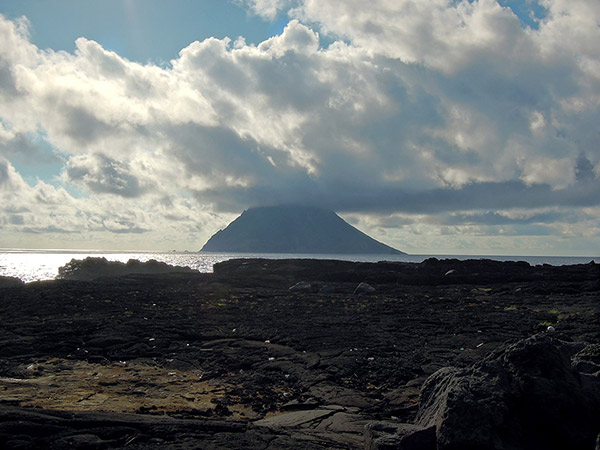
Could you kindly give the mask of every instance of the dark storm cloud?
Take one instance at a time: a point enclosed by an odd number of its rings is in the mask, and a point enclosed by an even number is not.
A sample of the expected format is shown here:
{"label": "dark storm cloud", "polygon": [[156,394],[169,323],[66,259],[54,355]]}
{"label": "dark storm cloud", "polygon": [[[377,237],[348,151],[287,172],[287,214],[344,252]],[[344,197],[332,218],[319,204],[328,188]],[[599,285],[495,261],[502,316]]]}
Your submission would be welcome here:
{"label": "dark storm cloud", "polygon": [[536,208],[562,206],[567,207],[591,207],[600,205],[600,181],[596,178],[585,183],[580,183],[561,189],[554,189],[546,184],[528,185],[520,181],[471,183],[459,188],[441,188],[419,191],[412,191],[390,185],[380,185],[376,182],[370,183],[359,180],[347,180],[336,185],[316,181],[305,175],[296,174],[296,176],[273,180],[269,183],[242,189],[226,188],[217,192],[205,191],[199,194],[209,199],[221,199],[227,210],[243,209],[249,205],[253,206],[286,203],[313,204],[343,212],[390,213],[394,212],[432,214],[436,214],[453,211],[500,210],[519,208]]}
{"label": "dark storm cloud", "polygon": [[[381,195],[380,199],[371,199],[375,203],[373,207],[379,206],[387,210],[386,204],[393,209],[395,204],[399,210],[407,212],[424,213],[437,213],[446,211],[502,209],[521,208],[535,208],[555,206],[596,206],[600,204],[600,198],[597,194],[600,190],[600,182],[596,181],[586,186],[575,185],[571,187],[555,190],[551,186],[544,184],[528,185],[519,181],[472,183],[458,189],[437,189],[421,192],[391,192],[387,190]],[[370,210],[369,206],[365,204],[365,210]]]}

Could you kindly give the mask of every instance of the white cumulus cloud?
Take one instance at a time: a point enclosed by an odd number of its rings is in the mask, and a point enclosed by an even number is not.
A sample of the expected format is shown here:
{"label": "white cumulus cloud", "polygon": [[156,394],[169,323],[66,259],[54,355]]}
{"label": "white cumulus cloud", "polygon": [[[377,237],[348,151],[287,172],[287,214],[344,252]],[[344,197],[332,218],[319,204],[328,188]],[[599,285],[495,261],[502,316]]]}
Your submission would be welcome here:
{"label": "white cumulus cloud", "polygon": [[[598,206],[600,154],[597,126],[600,121],[600,50],[599,8],[593,1],[540,0],[545,13],[535,28],[525,26],[512,10],[494,0],[358,1],[305,0],[301,1],[244,1],[244,6],[270,20],[285,14],[292,18],[281,33],[257,45],[215,38],[189,43],[168,66],[135,63],[82,36],[71,53],[38,48],[30,42],[28,21],[0,18],[0,186],[12,195],[3,208],[1,226],[14,237],[21,233],[77,233],[100,240],[102,236],[154,236],[160,240],[173,233],[202,241],[236,213],[255,204],[311,203],[362,216],[362,224],[401,247],[411,233],[425,236],[422,246],[436,244],[435,236],[496,233],[490,221],[469,222],[473,215],[500,214],[527,208],[559,208],[556,221],[579,237],[585,233],[565,219],[568,211],[590,208],[585,217],[592,217]],[[37,164],[42,157],[62,166],[61,172],[35,180],[18,173],[25,164]],[[445,223],[441,218],[450,213],[465,220],[465,225]],[[539,234],[559,230],[559,225],[537,224]],[[526,223],[510,223],[511,233],[525,233]],[[398,225],[395,231],[376,225],[387,218]],[[55,154],[40,149],[40,140],[50,145]]]}

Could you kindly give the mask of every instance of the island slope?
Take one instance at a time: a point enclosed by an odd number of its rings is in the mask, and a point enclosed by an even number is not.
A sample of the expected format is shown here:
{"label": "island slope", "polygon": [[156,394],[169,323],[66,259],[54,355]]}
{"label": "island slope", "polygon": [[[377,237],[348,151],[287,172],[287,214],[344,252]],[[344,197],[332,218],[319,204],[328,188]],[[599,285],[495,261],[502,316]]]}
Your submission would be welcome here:
{"label": "island slope", "polygon": [[298,206],[253,207],[245,211],[224,229],[219,231],[211,237],[201,250],[203,252],[277,253],[334,254],[404,254],[402,252],[375,240],[346,222],[332,211],[314,207]]}

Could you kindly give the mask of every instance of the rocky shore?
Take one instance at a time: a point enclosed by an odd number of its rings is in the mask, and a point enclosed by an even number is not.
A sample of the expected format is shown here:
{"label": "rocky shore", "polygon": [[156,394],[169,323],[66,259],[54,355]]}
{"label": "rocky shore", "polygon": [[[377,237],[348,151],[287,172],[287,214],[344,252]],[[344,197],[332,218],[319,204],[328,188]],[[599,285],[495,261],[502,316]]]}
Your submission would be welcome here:
{"label": "rocky shore", "polygon": [[600,427],[600,265],[534,266],[522,262],[466,261],[429,259],[421,263],[358,263],[316,260],[254,260],[231,260],[215,266],[213,275],[190,272],[115,275],[22,284],[13,279],[0,279],[0,448],[144,449],[148,448],[297,449],[532,449],[565,448],[593,450]]}

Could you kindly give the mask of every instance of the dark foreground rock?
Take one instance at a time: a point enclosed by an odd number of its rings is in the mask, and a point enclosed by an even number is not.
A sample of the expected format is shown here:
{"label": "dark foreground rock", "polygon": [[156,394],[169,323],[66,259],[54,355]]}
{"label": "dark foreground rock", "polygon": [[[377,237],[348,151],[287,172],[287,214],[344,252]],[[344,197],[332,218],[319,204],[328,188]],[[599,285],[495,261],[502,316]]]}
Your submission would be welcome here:
{"label": "dark foreground rock", "polygon": [[18,287],[22,285],[23,281],[18,278],[14,277],[10,277],[0,276],[0,288],[9,287]]}
{"label": "dark foreground rock", "polygon": [[[592,264],[560,268],[514,263],[430,260],[422,264],[381,263],[371,264],[306,260],[239,260],[216,265],[214,274],[180,273],[117,276],[89,281],[65,280],[20,284],[0,289],[0,448],[339,448],[417,448],[430,440],[435,425],[437,444],[450,448],[456,412],[468,415],[485,448],[537,448],[523,430],[551,422],[549,436],[569,448],[586,448],[598,429],[594,425],[594,378],[600,363],[597,350],[600,339],[600,266]],[[473,385],[472,398],[449,400],[465,384]],[[556,330],[549,339],[531,338],[550,326]],[[539,393],[548,393],[552,403],[531,400]],[[361,282],[375,289],[354,293]],[[289,290],[300,281],[305,289]],[[581,436],[571,441],[569,429]],[[531,410],[543,409],[537,420]]]}
{"label": "dark foreground rock", "polygon": [[600,429],[600,367],[596,364],[600,357],[600,346],[561,341],[545,334],[531,337],[494,352],[482,361],[467,369],[445,368],[432,375],[422,387],[420,409],[415,423],[425,428],[434,426],[437,431],[437,446],[438,450],[501,449],[520,449],[539,450],[551,448],[592,449]]}

